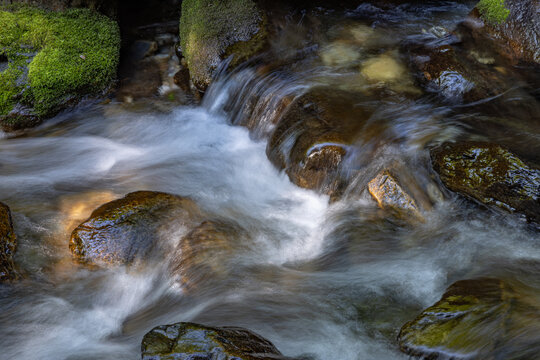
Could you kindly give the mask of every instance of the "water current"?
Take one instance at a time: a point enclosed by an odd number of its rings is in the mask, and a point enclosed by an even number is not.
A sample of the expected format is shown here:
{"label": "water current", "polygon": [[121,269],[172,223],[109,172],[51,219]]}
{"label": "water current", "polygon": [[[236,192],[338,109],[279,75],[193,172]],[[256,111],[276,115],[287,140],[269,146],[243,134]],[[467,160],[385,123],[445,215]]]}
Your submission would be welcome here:
{"label": "water current", "polygon": [[[295,48],[311,52],[301,65],[275,68],[261,75],[248,64],[230,75],[222,74],[208,90],[201,105],[171,105],[165,110],[152,103],[126,105],[119,103],[85,105],[62,114],[19,137],[0,139],[0,200],[12,208],[19,245],[15,260],[27,276],[17,284],[0,286],[0,359],[139,359],[141,337],[154,326],[182,321],[247,327],[269,339],[287,356],[309,355],[316,359],[403,359],[395,340],[401,326],[440,298],[445,289],[456,280],[480,276],[506,276],[539,290],[540,236],[517,217],[486,210],[452,193],[425,214],[427,221],[409,226],[374,220],[380,212],[373,203],[351,195],[333,203],[328,196],[297,187],[267,159],[265,134],[274,126],[267,121],[283,97],[301,94],[314,85],[323,82],[346,88],[353,74],[335,64],[332,43],[306,49],[302,31],[292,31],[291,38],[283,39],[284,53]],[[193,198],[208,215],[236,224],[243,232],[229,257],[218,260],[223,276],[203,282],[193,291],[187,292],[172,281],[163,262],[140,268],[89,269],[73,263],[68,247],[69,233],[99,205],[137,190],[164,191]],[[394,160],[411,167],[414,178],[429,178],[429,156],[423,146],[429,141],[442,141],[470,130],[459,121],[468,110],[424,96],[405,101],[386,98],[374,103],[373,124],[385,123],[384,130],[368,132],[370,137],[356,144],[354,149],[367,174]],[[364,17],[369,16],[372,28],[381,28],[380,45],[395,50],[402,41],[438,41],[438,31],[451,28],[470,11],[470,4],[438,2],[430,5],[403,6],[386,10],[364,5],[331,21],[348,26],[364,25]],[[240,126],[244,107],[255,92],[261,100],[258,122],[250,129]],[[163,241],[174,242],[186,229],[172,229]],[[382,140],[387,145],[366,153],[365,149]],[[524,135],[538,140],[538,131]],[[327,59],[325,65],[312,59]],[[301,29],[301,22],[290,25]]]}

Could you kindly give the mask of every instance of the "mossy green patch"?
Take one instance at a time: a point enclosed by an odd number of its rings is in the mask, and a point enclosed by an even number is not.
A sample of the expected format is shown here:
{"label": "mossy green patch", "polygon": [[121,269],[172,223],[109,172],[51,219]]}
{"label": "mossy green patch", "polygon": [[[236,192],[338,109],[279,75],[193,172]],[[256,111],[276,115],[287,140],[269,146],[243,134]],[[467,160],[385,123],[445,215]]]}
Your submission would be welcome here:
{"label": "mossy green patch", "polygon": [[504,0],[480,0],[477,7],[482,17],[488,22],[494,24],[499,24],[504,22],[507,18],[511,11],[505,7]]}
{"label": "mossy green patch", "polygon": [[181,46],[193,79],[197,85],[208,85],[213,72],[223,57],[234,55],[232,66],[246,59],[262,49],[266,36],[264,18],[254,2],[250,0],[183,0],[182,5],[182,15],[180,21],[180,36]]}
{"label": "mossy green patch", "polygon": [[[119,58],[120,40],[119,28],[115,21],[88,9],[73,9],[60,12],[53,12],[26,6],[0,8],[0,22],[3,27],[0,31],[0,53],[8,57],[10,66],[0,74],[0,111],[0,115],[5,115],[12,109],[14,104],[21,101],[34,108],[36,115],[45,116],[51,113],[69,99],[103,91],[115,77]],[[21,62],[21,54],[30,52],[36,53],[30,63]],[[26,87],[23,98],[14,99]],[[27,79],[20,78],[27,72]]]}

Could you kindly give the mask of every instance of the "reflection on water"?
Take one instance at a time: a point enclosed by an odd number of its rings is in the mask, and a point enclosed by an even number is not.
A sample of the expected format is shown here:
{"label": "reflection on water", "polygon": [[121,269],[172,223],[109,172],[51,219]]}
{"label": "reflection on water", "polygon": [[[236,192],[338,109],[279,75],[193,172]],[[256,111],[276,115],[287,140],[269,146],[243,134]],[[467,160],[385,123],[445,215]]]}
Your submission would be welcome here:
{"label": "reflection on water", "polygon": [[[365,5],[347,14],[343,27],[334,18],[326,31],[327,39],[302,60],[291,60],[283,53],[282,65],[264,70],[247,67],[218,80],[208,92],[202,107],[180,107],[163,114],[148,105],[137,109],[114,104],[86,107],[59,116],[23,137],[0,140],[0,200],[11,206],[20,245],[15,259],[28,277],[17,285],[0,287],[0,324],[2,357],[9,359],[138,359],[140,339],[153,326],[181,321],[244,326],[267,337],[286,355],[308,354],[317,359],[402,359],[395,339],[401,326],[439,299],[445,288],[456,280],[481,276],[494,276],[517,279],[540,292],[540,282],[537,277],[540,261],[540,236],[516,218],[482,209],[443,190],[432,176],[425,144],[447,140],[474,131],[464,124],[468,109],[443,105],[419,94],[397,51],[398,40],[435,41],[443,30],[460,19],[468,10],[467,6],[443,3],[437,7],[401,6],[389,11]],[[138,269],[89,270],[72,263],[68,249],[69,232],[102,203],[136,190],[164,191],[194,198],[208,215],[235,225],[247,235],[233,238],[235,252],[219,259],[224,276],[206,279],[194,291],[187,291],[171,281],[167,261]],[[267,160],[265,138],[281,111],[295,97],[320,84],[358,92],[359,102],[373,110],[352,145],[346,165],[352,170],[350,188],[343,199],[329,204],[329,198],[295,186]],[[361,192],[373,176],[391,163],[425,200],[425,221],[413,224],[389,217]],[[381,27],[364,25],[363,16],[385,24]],[[177,239],[172,228],[168,242]]]}

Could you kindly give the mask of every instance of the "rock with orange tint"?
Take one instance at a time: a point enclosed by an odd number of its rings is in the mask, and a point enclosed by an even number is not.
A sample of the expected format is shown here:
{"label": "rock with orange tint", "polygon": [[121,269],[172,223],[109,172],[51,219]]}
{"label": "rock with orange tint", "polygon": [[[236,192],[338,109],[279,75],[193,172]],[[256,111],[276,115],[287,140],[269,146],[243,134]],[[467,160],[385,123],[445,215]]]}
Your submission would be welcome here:
{"label": "rock with orange tint", "polygon": [[94,210],[89,219],[78,226],[72,233],[69,246],[75,258],[82,263],[94,264],[127,265],[147,257],[155,250],[161,249],[160,239],[168,237],[166,232],[183,227],[190,227],[201,221],[198,207],[191,199],[165,193],[148,191],[138,191],[127,195],[123,198],[109,202]]}
{"label": "rock with orange tint", "polygon": [[381,172],[373,179],[368,183],[368,191],[378,203],[381,208],[391,210],[398,214],[403,214],[407,216],[411,216],[422,221],[424,218],[417,203],[412,196],[408,194],[398,181],[389,171],[386,170]]}

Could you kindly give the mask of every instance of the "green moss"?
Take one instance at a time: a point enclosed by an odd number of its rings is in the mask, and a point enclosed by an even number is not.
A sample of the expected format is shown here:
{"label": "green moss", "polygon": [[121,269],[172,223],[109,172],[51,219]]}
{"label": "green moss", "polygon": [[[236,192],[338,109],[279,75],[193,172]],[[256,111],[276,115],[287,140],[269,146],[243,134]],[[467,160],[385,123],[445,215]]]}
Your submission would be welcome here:
{"label": "green moss", "polygon": [[261,49],[265,39],[264,25],[264,21],[255,3],[250,0],[183,0],[182,5],[182,15],[180,21],[180,36],[181,46],[193,79],[197,82],[208,82],[212,71],[219,64],[221,56],[235,55],[233,61],[237,63],[245,59]]}
{"label": "green moss", "polygon": [[[106,17],[88,9],[74,9],[61,12],[52,12],[31,7],[19,6],[0,8],[0,22],[4,28],[0,30],[0,50],[12,63],[19,53],[32,51],[38,53],[28,65],[28,90],[24,94],[24,102],[34,107],[37,115],[47,115],[68,99],[102,91],[108,86],[115,76],[119,58],[120,38],[118,24]],[[15,102],[13,97],[22,90],[24,84],[20,81],[16,81],[23,71],[20,66],[12,65],[0,75],[2,80],[0,87],[0,115],[4,115],[11,110]]]}
{"label": "green moss", "polygon": [[499,24],[504,22],[507,18],[511,11],[505,7],[504,0],[480,0],[477,7],[482,17],[488,22],[494,24]]}

